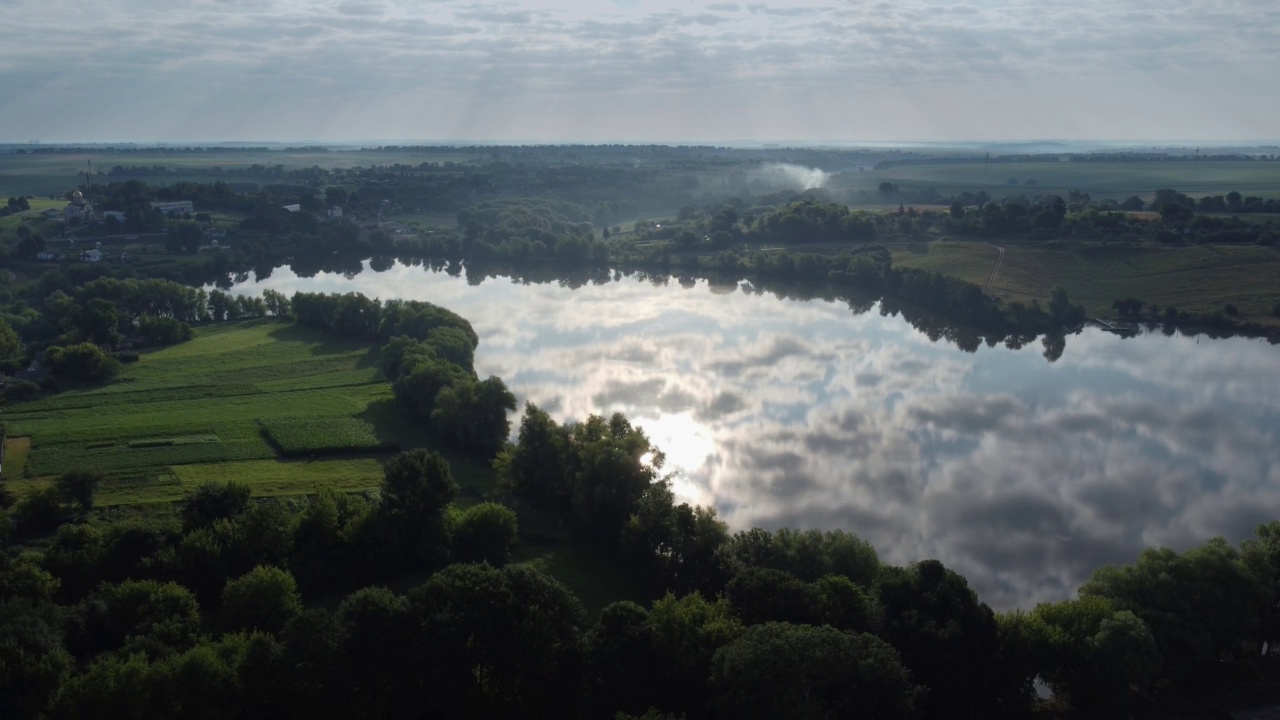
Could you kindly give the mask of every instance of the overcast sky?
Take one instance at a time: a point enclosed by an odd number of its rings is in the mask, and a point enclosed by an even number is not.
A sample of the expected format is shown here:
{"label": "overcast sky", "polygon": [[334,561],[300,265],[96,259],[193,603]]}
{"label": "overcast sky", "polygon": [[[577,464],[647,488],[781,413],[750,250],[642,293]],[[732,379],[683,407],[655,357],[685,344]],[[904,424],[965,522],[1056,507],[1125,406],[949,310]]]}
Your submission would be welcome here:
{"label": "overcast sky", "polygon": [[1058,139],[1253,140],[1276,138],[1280,107],[1280,3],[1275,0],[959,0],[709,2],[666,0],[537,1],[271,0],[108,1],[0,0],[0,141],[362,140],[643,141],[866,141]]}

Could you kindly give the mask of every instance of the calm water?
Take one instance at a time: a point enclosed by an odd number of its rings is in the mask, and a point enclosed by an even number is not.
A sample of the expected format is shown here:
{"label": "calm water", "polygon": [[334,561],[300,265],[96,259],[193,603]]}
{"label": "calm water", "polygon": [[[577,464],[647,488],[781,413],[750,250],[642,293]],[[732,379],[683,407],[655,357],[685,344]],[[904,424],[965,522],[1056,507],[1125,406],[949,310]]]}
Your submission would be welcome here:
{"label": "calm water", "polygon": [[735,286],[659,286],[629,278],[575,289],[491,279],[477,286],[445,274],[398,266],[386,272],[299,278],[285,268],[260,283],[242,283],[235,291],[359,291],[371,296],[425,300],[450,308],[470,320],[482,339],[475,362],[480,375],[499,374],[522,402],[529,399],[563,420],[622,410],[665,450],[679,496],[715,507],[732,528],[846,528],[871,541],[885,560],[899,564],[933,556],[965,575],[984,601],[1001,609],[1068,597],[1101,564],[1131,562],[1145,546],[1189,547],[1217,534],[1239,541],[1259,522],[1280,517],[1280,394],[1277,390],[1280,348],[1248,339],[1214,340],[1150,335],[1127,339],[1091,329],[1070,337],[1059,361],[1048,363],[1039,341],[1019,350],[983,347],[973,354],[927,338],[902,320],[872,311],[856,316],[846,304],[778,299]]}

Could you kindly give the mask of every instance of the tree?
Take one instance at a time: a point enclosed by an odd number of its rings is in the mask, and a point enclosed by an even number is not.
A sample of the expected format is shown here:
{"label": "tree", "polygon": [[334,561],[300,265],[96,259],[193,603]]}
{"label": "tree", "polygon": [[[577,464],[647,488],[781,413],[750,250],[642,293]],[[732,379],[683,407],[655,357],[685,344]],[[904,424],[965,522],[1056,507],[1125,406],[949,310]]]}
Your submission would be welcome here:
{"label": "tree", "polygon": [[407,594],[413,615],[426,632],[423,644],[428,653],[427,672],[438,686],[451,688],[449,693],[431,693],[432,709],[441,716],[510,717],[526,714],[532,709],[548,717],[569,717],[577,707],[581,684],[582,652],[581,636],[586,615],[578,599],[557,581],[524,565],[497,569],[483,565],[450,565]]}
{"label": "tree", "polygon": [[198,223],[190,222],[179,222],[170,225],[165,242],[166,249],[173,254],[182,252],[193,254],[198,251],[204,236],[202,228]]}
{"label": "tree", "polygon": [[711,681],[716,690],[715,708],[726,717],[760,717],[823,718],[861,716],[879,718],[911,717],[916,691],[895,650],[880,639],[866,634],[848,634],[827,626],[819,627],[771,622],[747,629],[740,637],[717,652],[712,660]]}
{"label": "tree", "polygon": [[510,561],[511,552],[517,541],[518,533],[516,513],[502,504],[486,502],[471,507],[459,514],[453,524],[451,543],[453,557],[456,562],[471,563],[486,562],[495,567],[502,567]]}
{"label": "tree", "polygon": [[46,359],[52,373],[70,379],[90,383],[100,383],[109,381],[119,373],[121,366],[119,362],[105,353],[101,348],[91,343],[81,343],[76,345],[51,347],[46,350]]}
{"label": "tree", "polygon": [[399,453],[385,465],[378,516],[388,531],[391,543],[402,561],[433,566],[443,559],[447,545],[444,510],[457,494],[458,488],[447,462],[438,453],[420,449]]}
{"label": "tree", "polygon": [[99,470],[72,470],[61,475],[55,481],[55,486],[65,499],[76,504],[82,513],[90,511],[93,507],[95,493],[105,479],[105,475]]}
{"label": "tree", "polygon": [[885,568],[878,583],[878,592],[883,611],[882,637],[901,653],[903,661],[917,682],[928,687],[930,691],[923,708],[926,715],[951,714],[986,714],[1000,695],[991,683],[990,672],[997,647],[994,613],[980,602],[963,577],[934,560],[925,560],[904,568]]}
{"label": "tree", "polygon": [[611,604],[602,609],[598,621],[585,637],[586,666],[585,678],[586,716],[603,717],[616,712],[642,713],[650,706],[657,670],[652,649],[653,634],[648,611],[636,603],[625,601]]}
{"label": "tree", "polygon": [[211,526],[217,520],[238,516],[247,510],[252,490],[248,484],[231,481],[220,483],[205,481],[187,495],[181,513],[184,531],[189,532],[194,529]]}
{"label": "tree", "polygon": [[302,608],[301,598],[294,579],[290,573],[280,568],[260,565],[247,574],[228,582],[222,596],[224,625],[233,630],[260,630],[272,633],[279,632],[289,620],[301,612]]}
{"label": "tree", "polygon": [[19,363],[23,350],[23,345],[10,324],[0,317],[0,369],[7,369],[11,370]]}
{"label": "tree", "polygon": [[1045,653],[1044,664],[1038,673],[1054,690],[1055,695],[1075,711],[1096,716],[1100,713],[1123,715],[1131,685],[1141,687],[1155,675],[1161,661],[1155,642],[1148,627],[1130,611],[1116,611],[1109,601],[1096,597],[1084,598],[1037,606],[1030,619],[1040,624]]}

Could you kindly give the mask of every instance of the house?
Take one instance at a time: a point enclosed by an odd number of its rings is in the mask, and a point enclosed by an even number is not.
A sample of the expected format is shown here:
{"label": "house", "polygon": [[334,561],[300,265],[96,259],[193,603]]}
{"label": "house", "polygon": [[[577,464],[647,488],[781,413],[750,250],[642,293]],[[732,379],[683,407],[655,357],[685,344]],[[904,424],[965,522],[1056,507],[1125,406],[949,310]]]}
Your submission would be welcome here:
{"label": "house", "polygon": [[82,252],[80,255],[80,261],[94,263],[103,261],[103,253],[97,249],[93,249]]}
{"label": "house", "polygon": [[109,219],[113,219],[120,223],[124,223],[126,218],[125,212],[121,211],[103,211],[102,214],[104,220]]}
{"label": "house", "polygon": [[61,257],[58,253],[49,251],[41,251],[36,256],[37,260],[44,261],[56,261]]}
{"label": "house", "polygon": [[47,220],[52,220],[57,218],[60,213],[56,208],[49,208],[42,212],[43,217]]}
{"label": "house", "polygon": [[126,252],[121,252],[119,256],[119,262],[124,263],[131,262],[131,256]]}
{"label": "house", "polygon": [[227,234],[226,230],[222,228],[210,228],[205,230],[206,237],[213,238],[225,238]]}
{"label": "house", "polygon": [[182,215],[194,213],[193,201],[188,200],[170,201],[151,202],[149,206],[165,215]]}
{"label": "house", "polygon": [[301,208],[300,204],[291,204],[282,206],[286,211],[293,213],[300,212]]}
{"label": "house", "polygon": [[329,207],[327,213],[329,218],[339,219],[343,217],[343,211],[341,207],[335,205]]}

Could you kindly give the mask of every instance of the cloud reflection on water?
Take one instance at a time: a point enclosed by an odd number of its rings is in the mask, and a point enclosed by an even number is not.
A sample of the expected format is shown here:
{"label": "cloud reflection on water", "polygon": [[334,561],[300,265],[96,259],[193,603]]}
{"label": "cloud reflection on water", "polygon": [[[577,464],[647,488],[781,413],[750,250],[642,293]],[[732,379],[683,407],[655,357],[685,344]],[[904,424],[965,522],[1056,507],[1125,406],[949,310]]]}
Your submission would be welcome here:
{"label": "cloud reflection on water", "polygon": [[491,280],[478,286],[418,268],[397,267],[385,273],[299,279],[284,268],[256,288],[340,292],[429,300],[467,316],[481,337],[476,369],[503,377],[518,396],[542,406],[562,420],[622,410],[666,451],[680,497],[715,506],[732,527],[846,528],[862,535],[894,564],[935,556],[966,576],[985,601],[1000,609],[1067,597],[1099,565],[1129,562],[1149,544],[1186,548],[1216,534],[1239,540],[1261,521],[1280,517],[1280,399],[1272,381],[1280,349],[1247,339],[1208,341],[1151,335],[1126,340],[1092,330],[1070,338],[1061,360],[1049,365],[1037,343],[1018,350],[982,348],[972,355],[929,340],[901,320],[871,313],[855,316],[842,305],[709,290],[707,284],[655,286],[630,279],[577,289]]}

